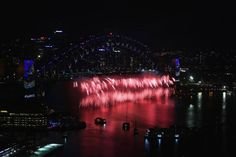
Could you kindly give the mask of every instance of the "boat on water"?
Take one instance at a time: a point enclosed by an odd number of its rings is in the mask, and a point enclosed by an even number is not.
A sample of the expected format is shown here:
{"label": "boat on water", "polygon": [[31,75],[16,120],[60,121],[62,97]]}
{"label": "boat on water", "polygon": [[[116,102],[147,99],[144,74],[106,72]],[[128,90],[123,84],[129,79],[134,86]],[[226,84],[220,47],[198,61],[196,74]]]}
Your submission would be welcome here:
{"label": "boat on water", "polygon": [[94,120],[95,124],[100,125],[105,125],[106,123],[106,119],[99,117],[98,117]]}
{"label": "boat on water", "polygon": [[128,122],[127,121],[128,107],[126,103],[126,112],[125,121],[122,125],[122,129],[125,131],[129,131],[130,127],[130,123]]}
{"label": "boat on water", "polygon": [[124,131],[128,131],[130,128],[130,123],[126,122],[124,122],[122,126],[122,128]]}
{"label": "boat on water", "polygon": [[134,136],[140,134],[138,132],[138,128],[134,128]]}
{"label": "boat on water", "polygon": [[134,126],[134,131],[133,129],[134,133],[134,137],[135,136],[139,134],[138,131],[137,125],[137,121],[135,119]]}

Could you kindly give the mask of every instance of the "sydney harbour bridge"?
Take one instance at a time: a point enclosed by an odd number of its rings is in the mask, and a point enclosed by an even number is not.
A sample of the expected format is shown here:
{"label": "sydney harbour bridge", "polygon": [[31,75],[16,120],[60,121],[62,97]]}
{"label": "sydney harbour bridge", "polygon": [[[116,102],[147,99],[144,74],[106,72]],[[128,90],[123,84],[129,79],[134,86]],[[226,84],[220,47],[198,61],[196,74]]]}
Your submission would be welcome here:
{"label": "sydney harbour bridge", "polygon": [[126,36],[120,35],[116,35],[109,33],[108,35],[98,36],[94,36],[84,40],[77,44],[73,44],[58,53],[53,55],[46,58],[42,58],[43,62],[38,63],[38,67],[37,74],[39,77],[54,78],[60,79],[61,78],[69,78],[83,74],[93,74],[124,73],[132,73],[137,72],[143,70],[155,69],[155,63],[151,56],[151,52],[147,45]]}
{"label": "sydney harbour bridge", "polygon": [[41,62],[37,63],[37,76],[43,85],[49,81],[56,80],[67,80],[67,82],[71,82],[70,87],[76,95],[71,97],[76,97],[79,95],[83,97],[78,104],[84,106],[96,105],[100,106],[120,102],[138,100],[148,98],[169,97],[173,91],[169,90],[173,87],[175,80],[172,76],[160,74],[152,57],[152,53],[148,47],[148,46],[138,41],[128,37],[120,35],[116,35],[109,33],[108,35],[91,37],[77,44],[73,44],[62,51],[47,58],[42,58]]}

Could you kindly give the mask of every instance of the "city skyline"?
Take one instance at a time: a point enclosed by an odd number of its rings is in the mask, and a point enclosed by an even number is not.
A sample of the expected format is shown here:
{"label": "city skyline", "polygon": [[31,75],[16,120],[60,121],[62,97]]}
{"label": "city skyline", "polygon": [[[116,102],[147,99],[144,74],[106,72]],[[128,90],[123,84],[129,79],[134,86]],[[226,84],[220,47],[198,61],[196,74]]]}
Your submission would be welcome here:
{"label": "city skyline", "polygon": [[92,156],[111,157],[130,157],[173,156],[178,157],[189,156],[198,157],[204,155],[228,156],[234,152],[235,137],[236,95],[236,59],[234,39],[236,34],[234,21],[236,17],[230,4],[222,3],[182,3],[178,2],[162,4],[155,2],[133,2],[79,1],[75,2],[69,1],[61,2],[52,0],[47,2],[41,1],[26,2],[13,2],[1,4],[0,13],[1,24],[0,31],[0,156],[19,156],[82,157]]}

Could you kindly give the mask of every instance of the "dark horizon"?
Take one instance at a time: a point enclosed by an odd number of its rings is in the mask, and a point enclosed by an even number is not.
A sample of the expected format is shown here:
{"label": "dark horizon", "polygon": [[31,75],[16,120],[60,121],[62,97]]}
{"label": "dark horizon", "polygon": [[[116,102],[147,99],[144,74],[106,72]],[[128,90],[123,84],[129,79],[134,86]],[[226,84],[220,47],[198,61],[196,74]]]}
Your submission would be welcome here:
{"label": "dark horizon", "polygon": [[221,4],[214,6],[215,5],[197,4],[189,4],[185,6],[181,4],[166,5],[151,3],[133,3],[129,2],[123,3],[105,3],[105,1],[92,3],[87,2],[75,3],[63,3],[55,2],[45,3],[41,2],[13,4],[6,4],[1,11],[1,37],[1,41],[18,38],[27,38],[51,33],[54,29],[63,29],[70,36],[75,39],[89,35],[95,35],[109,32],[113,32],[127,35],[142,41],[153,47],[170,48],[183,48],[187,47],[192,48],[199,48],[203,47],[212,48],[216,47],[227,48],[231,48],[235,47],[232,40],[235,36],[234,23],[233,23],[235,16],[232,9]]}

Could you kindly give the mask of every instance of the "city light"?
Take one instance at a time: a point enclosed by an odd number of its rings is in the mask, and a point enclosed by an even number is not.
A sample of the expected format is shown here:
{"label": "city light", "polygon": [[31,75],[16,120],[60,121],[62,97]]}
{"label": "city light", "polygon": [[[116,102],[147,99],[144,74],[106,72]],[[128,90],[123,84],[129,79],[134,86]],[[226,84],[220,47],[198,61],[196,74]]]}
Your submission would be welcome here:
{"label": "city light", "polygon": [[54,33],[63,33],[63,31],[61,30],[55,30]]}
{"label": "city light", "polygon": [[8,111],[6,110],[0,110],[0,113],[8,113]]}
{"label": "city light", "polygon": [[193,109],[194,108],[193,104],[190,104],[189,107],[189,109]]}
{"label": "city light", "polygon": [[193,76],[189,76],[189,81],[193,82],[194,81],[194,77]]}

